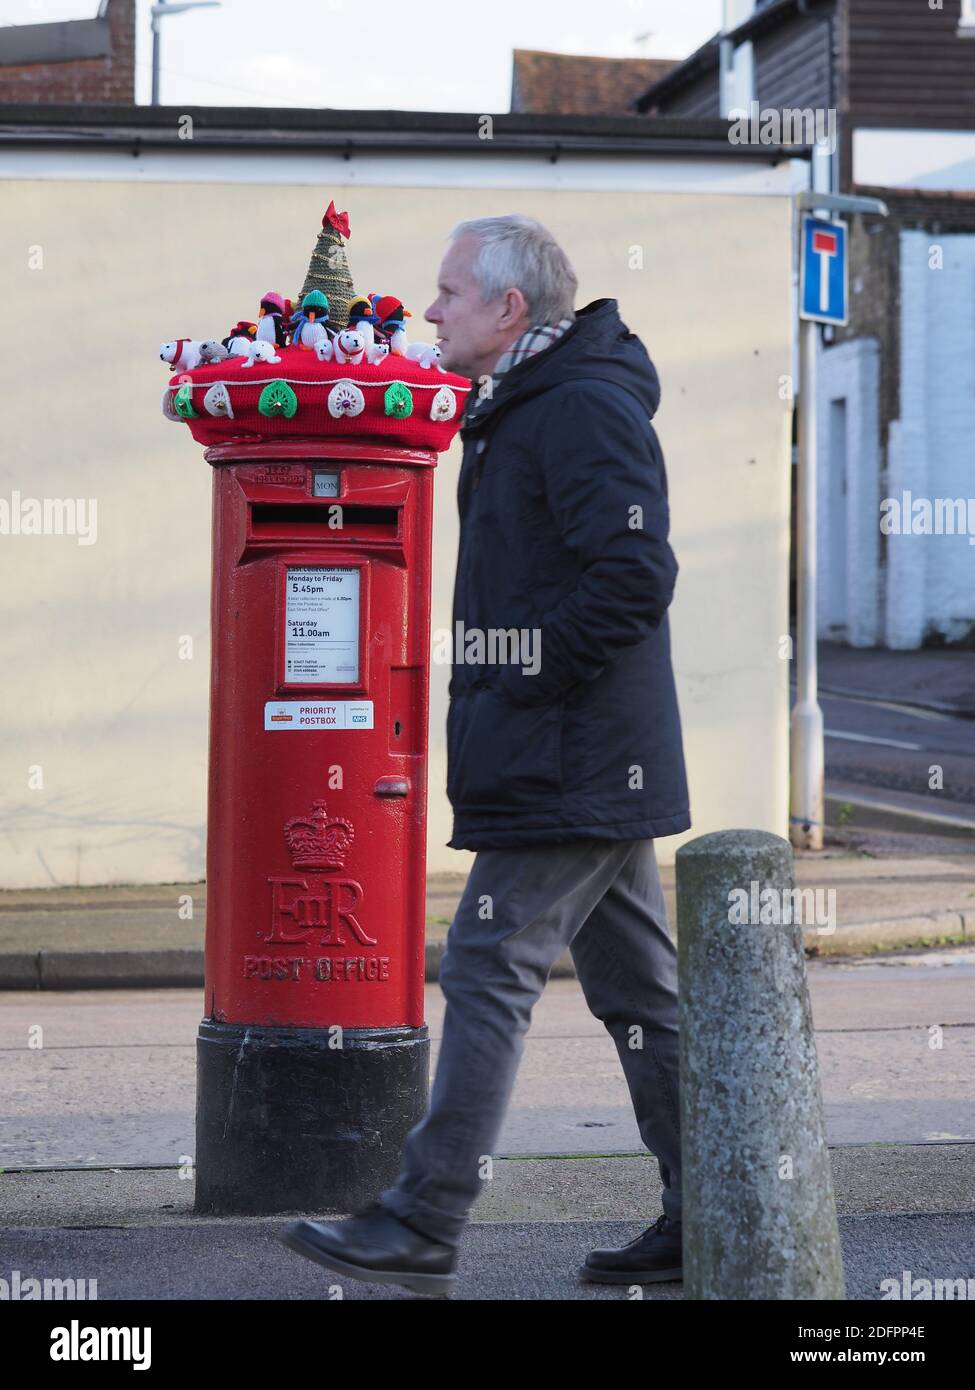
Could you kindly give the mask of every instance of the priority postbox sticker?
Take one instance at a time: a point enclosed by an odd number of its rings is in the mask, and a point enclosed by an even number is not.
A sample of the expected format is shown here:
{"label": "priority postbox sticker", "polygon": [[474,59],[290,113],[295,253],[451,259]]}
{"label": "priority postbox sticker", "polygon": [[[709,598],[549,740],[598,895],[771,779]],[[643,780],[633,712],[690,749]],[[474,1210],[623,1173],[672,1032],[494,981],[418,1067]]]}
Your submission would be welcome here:
{"label": "priority postbox sticker", "polygon": [[264,727],[266,731],[302,729],[323,729],[344,730],[373,728],[373,701],[341,701],[306,700],[302,701],[265,702]]}

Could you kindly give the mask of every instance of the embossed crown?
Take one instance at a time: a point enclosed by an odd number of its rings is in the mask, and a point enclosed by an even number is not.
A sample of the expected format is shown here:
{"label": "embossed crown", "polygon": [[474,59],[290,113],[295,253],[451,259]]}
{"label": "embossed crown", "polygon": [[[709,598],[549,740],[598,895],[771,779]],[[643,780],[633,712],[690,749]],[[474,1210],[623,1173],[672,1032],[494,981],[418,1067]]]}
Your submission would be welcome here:
{"label": "embossed crown", "polygon": [[299,870],[328,871],[343,868],[347,851],[354,838],[354,829],[351,822],[343,818],[328,817],[325,800],[315,800],[310,817],[296,817],[286,822],[284,832],[294,867]]}

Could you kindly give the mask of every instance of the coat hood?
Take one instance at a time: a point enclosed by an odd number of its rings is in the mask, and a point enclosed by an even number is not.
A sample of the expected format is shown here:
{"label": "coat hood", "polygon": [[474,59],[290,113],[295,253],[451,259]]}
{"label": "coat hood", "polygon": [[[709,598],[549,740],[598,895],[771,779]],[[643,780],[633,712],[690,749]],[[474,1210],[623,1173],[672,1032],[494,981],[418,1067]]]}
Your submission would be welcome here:
{"label": "coat hood", "polygon": [[476,429],[481,422],[503,407],[541,393],[554,386],[576,379],[601,379],[615,384],[637,397],[650,419],[654,416],[660,401],[660,386],[656,370],[642,342],[621,320],[616,299],[597,299],[576,312],[575,321],[556,343],[513,367],[502,376],[497,392],[490,398],[478,399],[476,391],[472,390],[462,429]]}

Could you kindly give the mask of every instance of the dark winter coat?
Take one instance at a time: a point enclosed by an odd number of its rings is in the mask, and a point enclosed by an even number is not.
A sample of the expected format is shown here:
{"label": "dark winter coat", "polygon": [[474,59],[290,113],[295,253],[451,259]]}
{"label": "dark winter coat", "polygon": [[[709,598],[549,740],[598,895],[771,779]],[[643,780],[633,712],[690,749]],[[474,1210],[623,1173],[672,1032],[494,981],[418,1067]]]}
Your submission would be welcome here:
{"label": "dark winter coat", "polygon": [[[503,373],[493,398],[471,399],[461,431],[464,449],[458,488],[460,534],[453,608],[454,649],[447,728],[447,792],[455,813],[451,847],[474,850],[595,838],[635,840],[676,834],[690,825],[680,720],[672,670],[667,615],[678,567],[668,541],[669,517],[664,460],[651,419],[661,397],[657,375],[642,343],[621,321],[615,299],[588,304],[557,343]],[[486,642],[491,630],[527,630],[518,662],[509,661],[503,644],[491,651]],[[538,653],[538,674],[524,672]]]}

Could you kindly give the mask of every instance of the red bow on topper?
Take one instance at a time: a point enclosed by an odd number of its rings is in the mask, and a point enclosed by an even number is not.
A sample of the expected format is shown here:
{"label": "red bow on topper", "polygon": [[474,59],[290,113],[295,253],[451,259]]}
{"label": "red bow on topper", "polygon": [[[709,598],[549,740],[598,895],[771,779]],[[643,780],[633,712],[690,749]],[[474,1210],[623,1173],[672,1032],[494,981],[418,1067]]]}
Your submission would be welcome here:
{"label": "red bow on topper", "polygon": [[350,239],[350,228],[348,212],[339,212],[335,209],[334,200],[331,200],[322,221],[323,228],[330,224],[338,230],[346,239]]}

